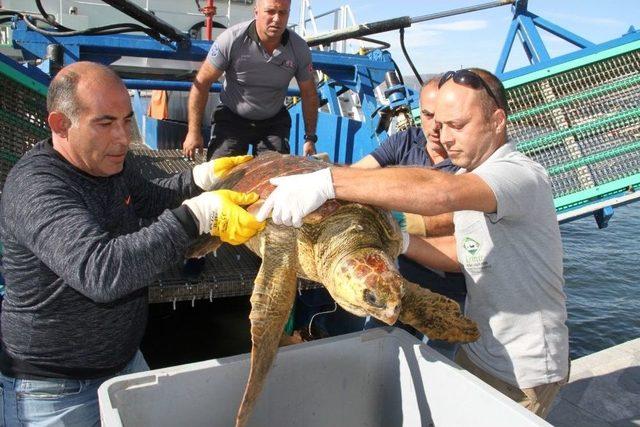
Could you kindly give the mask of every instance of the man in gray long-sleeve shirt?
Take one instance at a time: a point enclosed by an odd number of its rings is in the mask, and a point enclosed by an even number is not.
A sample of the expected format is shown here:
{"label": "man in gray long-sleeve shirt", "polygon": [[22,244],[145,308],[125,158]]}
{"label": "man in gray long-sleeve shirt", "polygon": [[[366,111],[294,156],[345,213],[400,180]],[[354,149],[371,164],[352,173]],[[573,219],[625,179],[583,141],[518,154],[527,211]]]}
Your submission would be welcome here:
{"label": "man in gray long-sleeve shirt", "polygon": [[80,62],[64,68],[51,83],[47,101],[52,138],[39,143],[17,163],[7,178],[0,208],[0,235],[4,246],[3,273],[7,283],[1,316],[0,381],[4,413],[3,425],[53,425],[82,426],[99,424],[96,388],[111,376],[148,369],[139,349],[147,318],[147,284],[168,265],[184,257],[185,251],[199,234],[211,233],[230,243],[242,243],[264,226],[238,205],[255,202],[257,195],[222,191],[208,192],[218,178],[249,157],[219,159],[163,180],[148,182],[124,163],[130,137],[132,112],[128,92],[117,75],[104,66]]}

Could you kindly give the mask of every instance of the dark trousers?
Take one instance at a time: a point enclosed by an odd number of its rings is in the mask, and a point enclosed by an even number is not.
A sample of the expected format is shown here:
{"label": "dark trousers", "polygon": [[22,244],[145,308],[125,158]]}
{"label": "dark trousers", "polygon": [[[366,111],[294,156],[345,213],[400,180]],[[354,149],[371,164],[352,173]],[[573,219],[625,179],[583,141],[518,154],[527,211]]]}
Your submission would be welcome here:
{"label": "dark trousers", "polygon": [[213,121],[207,155],[207,160],[223,157],[247,154],[249,146],[253,146],[253,154],[258,155],[266,151],[276,151],[288,155],[290,151],[289,138],[291,123],[291,118],[286,108],[282,108],[275,116],[262,120],[252,120],[241,117],[222,104],[215,109],[213,116]]}

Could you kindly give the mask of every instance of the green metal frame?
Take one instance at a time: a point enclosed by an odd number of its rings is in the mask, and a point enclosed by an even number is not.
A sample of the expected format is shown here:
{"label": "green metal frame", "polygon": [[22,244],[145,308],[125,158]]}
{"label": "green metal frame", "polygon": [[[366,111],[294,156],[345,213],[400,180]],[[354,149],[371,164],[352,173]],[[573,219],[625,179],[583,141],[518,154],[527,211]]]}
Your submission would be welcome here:
{"label": "green metal frame", "polygon": [[[589,134],[608,127],[622,123],[637,122],[640,117],[640,108],[632,108],[591,122],[565,129],[559,130],[519,143],[517,149],[525,153],[534,150],[545,149],[563,143],[563,139],[571,136]],[[545,79],[602,61],[640,50],[640,40],[613,47],[603,51],[531,72],[527,74],[503,81],[505,88],[509,90]],[[593,187],[555,198],[554,202],[557,212],[564,212],[602,200],[610,198],[640,188],[640,174],[635,174]],[[558,99],[529,109],[517,112],[510,116],[509,120],[514,123],[541,114],[582,101],[616,92],[640,83],[640,75],[636,75],[622,81],[617,81]],[[552,176],[640,150],[640,139],[622,146],[613,148],[605,152],[597,153],[559,165],[548,167],[547,172]]]}
{"label": "green metal frame", "polygon": [[565,138],[575,134],[585,134],[608,125],[632,120],[640,117],[640,108],[635,108],[621,113],[615,114],[600,120],[549,133],[543,136],[518,144],[517,149],[522,152],[526,152],[535,149],[540,149],[547,148],[554,145]]}
{"label": "green metal frame", "polygon": [[598,53],[580,58],[560,64],[536,71],[532,73],[511,79],[503,81],[504,88],[508,90],[514,87],[530,83],[534,81],[550,77],[568,71],[588,65],[593,63],[599,61],[640,49],[640,40],[626,44],[618,46]]}
{"label": "green metal frame", "polygon": [[558,212],[562,212],[573,208],[585,205],[597,198],[600,199],[612,197],[628,191],[635,191],[640,189],[640,174],[636,174],[631,176],[620,179],[585,190],[564,196],[558,198],[554,200],[554,204]]}
{"label": "green metal frame", "polygon": [[519,112],[509,116],[509,121],[517,121],[530,116],[552,110],[556,108],[565,106],[574,102],[583,100],[605,94],[605,93],[620,90],[635,84],[640,83],[640,74],[627,80],[619,82],[616,82],[589,90],[575,95],[568,96],[546,104],[527,110]]}
{"label": "green metal frame", "polygon": [[48,88],[43,84],[32,79],[26,75],[19,72],[0,61],[0,73],[6,76],[20,84],[36,92],[41,95],[46,96]]}

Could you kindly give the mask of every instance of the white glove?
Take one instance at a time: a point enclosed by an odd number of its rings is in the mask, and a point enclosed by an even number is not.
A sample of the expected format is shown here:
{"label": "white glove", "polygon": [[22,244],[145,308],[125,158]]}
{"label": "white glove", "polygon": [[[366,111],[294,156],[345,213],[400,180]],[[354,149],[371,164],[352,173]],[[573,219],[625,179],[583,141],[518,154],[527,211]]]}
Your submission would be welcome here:
{"label": "white glove", "polygon": [[329,167],[312,173],[292,175],[284,177],[272,178],[269,183],[277,186],[264,203],[256,217],[260,221],[266,220],[270,213],[274,223],[297,227],[301,227],[304,217],[318,208],[326,201],[335,197],[331,173]]}
{"label": "white glove", "polygon": [[193,169],[193,178],[196,185],[203,190],[208,191],[213,189],[219,180],[225,177],[234,167],[251,160],[254,156],[248,155],[223,157],[208,161],[195,166]]}
{"label": "white glove", "polygon": [[216,217],[221,204],[220,199],[211,192],[206,192],[195,197],[183,201],[182,205],[187,205],[197,220],[198,224],[199,234],[207,234],[210,232],[211,226]]}
{"label": "white glove", "polygon": [[402,243],[401,254],[405,254],[407,251],[409,247],[410,241],[410,235],[408,232],[404,231],[401,232],[402,236]]}

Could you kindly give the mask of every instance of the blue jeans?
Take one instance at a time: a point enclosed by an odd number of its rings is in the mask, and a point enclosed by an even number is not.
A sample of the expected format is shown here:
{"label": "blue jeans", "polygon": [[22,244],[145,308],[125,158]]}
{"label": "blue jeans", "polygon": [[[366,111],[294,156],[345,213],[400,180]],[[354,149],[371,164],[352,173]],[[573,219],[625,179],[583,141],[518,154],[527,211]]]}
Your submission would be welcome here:
{"label": "blue jeans", "polygon": [[[4,421],[4,426],[8,427],[27,426],[31,427],[58,426],[71,426],[84,427],[100,425],[100,419],[97,390],[100,385],[111,377],[87,380],[59,379],[49,379],[43,380],[11,378],[0,374],[0,420]],[[141,352],[138,350],[135,356],[124,369],[115,376],[150,370]]]}

